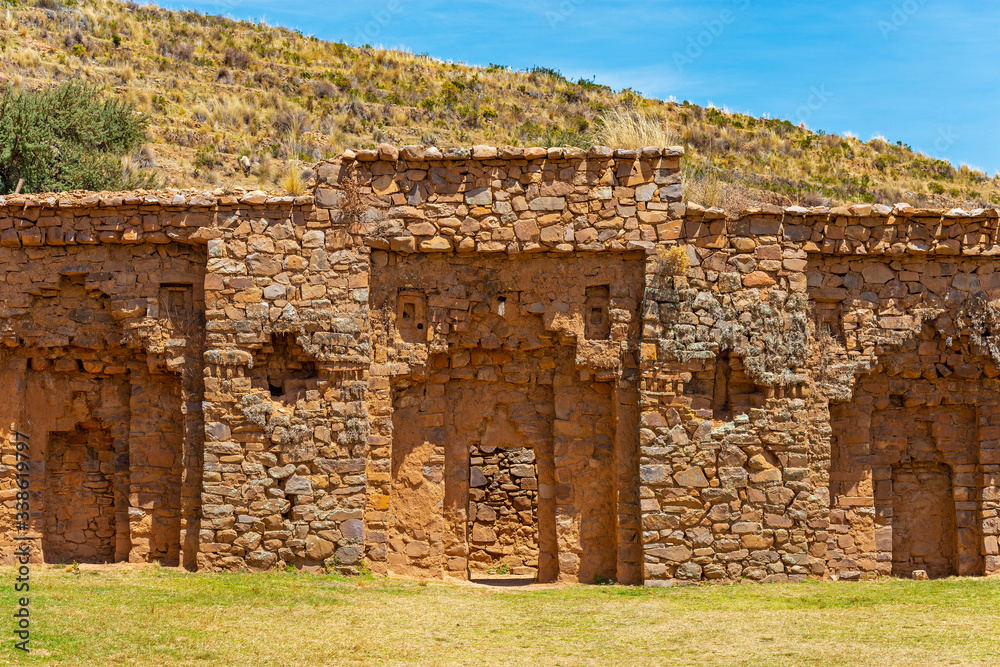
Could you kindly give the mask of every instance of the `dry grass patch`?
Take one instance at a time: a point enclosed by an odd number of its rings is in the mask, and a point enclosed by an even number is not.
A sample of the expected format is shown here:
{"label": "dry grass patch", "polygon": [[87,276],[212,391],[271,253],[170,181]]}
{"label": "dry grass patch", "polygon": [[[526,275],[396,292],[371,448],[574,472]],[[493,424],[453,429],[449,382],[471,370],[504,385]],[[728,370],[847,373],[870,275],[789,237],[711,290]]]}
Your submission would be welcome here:
{"label": "dry grass patch", "polygon": [[658,117],[643,109],[620,106],[607,111],[598,118],[597,138],[600,143],[607,146],[632,149],[653,146],[663,147],[672,145],[676,142],[676,138],[669,128],[665,120]]}
{"label": "dry grass patch", "polygon": [[283,190],[288,194],[297,196],[303,194],[306,190],[307,182],[302,178],[302,169],[293,162],[289,164],[287,171],[281,179],[280,184]]}
{"label": "dry grass patch", "polygon": [[[741,194],[750,193],[769,202],[862,201],[969,208],[1000,205],[1000,178],[931,158],[880,137],[864,142],[853,136],[824,135],[781,119],[762,118],[680,102],[647,99],[629,89],[617,91],[590,80],[570,80],[548,67],[517,71],[498,65],[479,68],[399,51],[326,42],[284,28],[110,0],[77,0],[56,11],[45,11],[33,2],[0,2],[0,85],[39,87],[67,79],[80,79],[133,100],[152,118],[150,141],[165,155],[157,168],[164,183],[207,186],[219,180],[243,187],[258,187],[257,175],[237,172],[232,166],[242,153],[257,162],[270,155],[276,176],[285,173],[291,160],[307,165],[347,148],[374,148],[381,140],[399,144],[589,146],[597,142],[616,147],[683,144],[689,150],[683,162],[736,186],[717,195],[727,208],[737,207]],[[222,167],[190,175],[185,166],[206,146],[214,146],[224,158]],[[289,119],[296,117],[301,127],[297,151],[288,151]]]}
{"label": "dry grass patch", "polygon": [[[952,664],[987,665],[1000,662],[1000,580],[966,579],[930,582],[888,581],[878,583],[729,586],[659,589],[612,586],[575,586],[522,590],[374,579],[354,580],[307,574],[191,574],[154,568],[72,572],[36,565],[32,582],[33,646],[49,654],[18,657],[18,664],[113,665],[560,665],[826,665],[842,667]],[[5,587],[3,604],[12,610],[14,601],[10,587]]]}

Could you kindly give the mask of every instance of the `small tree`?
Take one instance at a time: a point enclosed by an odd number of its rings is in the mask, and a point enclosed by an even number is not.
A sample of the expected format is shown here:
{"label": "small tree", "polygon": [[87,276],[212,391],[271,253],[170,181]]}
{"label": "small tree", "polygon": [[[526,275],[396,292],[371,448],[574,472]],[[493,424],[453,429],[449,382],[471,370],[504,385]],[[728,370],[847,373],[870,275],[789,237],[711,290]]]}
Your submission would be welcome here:
{"label": "small tree", "polygon": [[102,100],[92,88],[75,82],[42,91],[5,89],[0,97],[0,194],[13,192],[20,178],[25,180],[23,192],[63,191],[81,189],[98,191],[140,186],[145,182],[125,175],[120,159],[139,148],[145,140],[148,119],[135,112],[134,104],[115,99]]}

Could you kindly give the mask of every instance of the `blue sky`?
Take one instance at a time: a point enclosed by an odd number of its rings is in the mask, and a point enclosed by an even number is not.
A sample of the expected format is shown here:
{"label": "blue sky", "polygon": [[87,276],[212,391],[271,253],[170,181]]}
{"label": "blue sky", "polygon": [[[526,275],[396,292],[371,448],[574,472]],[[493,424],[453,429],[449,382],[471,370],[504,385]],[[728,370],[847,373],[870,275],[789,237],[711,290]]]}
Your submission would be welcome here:
{"label": "blue sky", "polygon": [[1000,170],[1000,134],[996,125],[1000,101],[1000,3],[965,0],[842,0],[838,2],[783,2],[759,0],[649,0],[637,2],[602,0],[465,0],[461,2],[398,0],[310,3],[255,0],[181,0],[156,3],[169,8],[184,8],[287,26],[323,39],[404,49],[442,59],[482,65],[497,63],[521,69],[537,65],[556,68],[569,78],[593,78],[616,89],[629,87],[651,97],[682,100],[804,122],[811,128],[841,134],[848,130],[866,141],[877,133],[931,155],[984,169],[991,175]]}

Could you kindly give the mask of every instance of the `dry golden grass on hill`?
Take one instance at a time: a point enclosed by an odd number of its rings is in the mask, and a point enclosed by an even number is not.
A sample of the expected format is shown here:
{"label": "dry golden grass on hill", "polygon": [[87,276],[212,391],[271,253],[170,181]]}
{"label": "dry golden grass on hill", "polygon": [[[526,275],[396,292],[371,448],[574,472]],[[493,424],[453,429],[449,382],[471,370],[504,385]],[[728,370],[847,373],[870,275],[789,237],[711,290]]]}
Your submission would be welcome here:
{"label": "dry golden grass on hill", "polygon": [[[616,91],[586,80],[571,82],[546,67],[516,72],[499,65],[477,68],[409,53],[327,42],[283,28],[109,0],[0,0],[0,85],[39,87],[66,80],[83,80],[132,101],[152,118],[151,147],[131,160],[131,169],[156,169],[164,186],[305,188],[310,165],[345,148],[375,147],[378,143],[456,145],[525,145],[659,144],[668,140],[686,146],[686,196],[703,204],[735,208],[759,202],[812,205],[860,201],[972,207],[1000,205],[1000,178],[930,158],[879,138],[866,142],[850,136],[822,135],[782,120],[754,117],[689,104],[646,99],[631,90]],[[249,170],[238,166],[241,155],[250,157]]]}

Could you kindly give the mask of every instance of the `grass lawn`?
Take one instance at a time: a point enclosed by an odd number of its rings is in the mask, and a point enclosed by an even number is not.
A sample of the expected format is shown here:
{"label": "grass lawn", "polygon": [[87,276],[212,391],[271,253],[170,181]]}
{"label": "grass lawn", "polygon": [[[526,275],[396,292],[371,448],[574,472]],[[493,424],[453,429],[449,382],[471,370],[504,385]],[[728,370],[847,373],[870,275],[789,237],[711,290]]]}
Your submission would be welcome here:
{"label": "grass lawn", "polygon": [[638,665],[1000,665],[1000,579],[954,579],[945,581],[723,586],[653,589],[613,586],[536,587],[530,590],[378,579],[353,579],[307,574],[193,574],[158,568],[86,570],[75,573],[51,566],[32,567],[32,654],[15,651],[9,638],[15,602],[11,568],[1,568],[5,646],[0,651],[0,664],[133,665]]}

